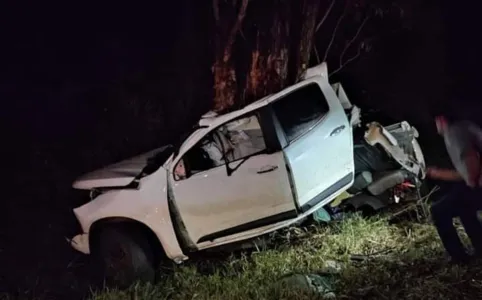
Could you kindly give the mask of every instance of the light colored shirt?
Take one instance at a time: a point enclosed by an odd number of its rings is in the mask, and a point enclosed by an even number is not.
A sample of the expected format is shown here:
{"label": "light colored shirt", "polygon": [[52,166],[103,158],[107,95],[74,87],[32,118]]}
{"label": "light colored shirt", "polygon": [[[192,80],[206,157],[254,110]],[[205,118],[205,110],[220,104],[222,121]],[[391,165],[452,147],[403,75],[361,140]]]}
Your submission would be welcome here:
{"label": "light colored shirt", "polygon": [[470,150],[474,146],[479,153],[479,156],[482,151],[482,129],[475,124],[469,121],[460,121],[449,125],[443,135],[446,147],[454,167],[462,177],[467,184],[469,180],[469,175],[467,166],[465,162],[465,156],[468,150]]}
{"label": "light colored shirt", "polygon": [[202,147],[208,154],[211,160],[213,161],[215,167],[223,164],[223,155],[221,150],[216,143],[212,142],[209,142]]}

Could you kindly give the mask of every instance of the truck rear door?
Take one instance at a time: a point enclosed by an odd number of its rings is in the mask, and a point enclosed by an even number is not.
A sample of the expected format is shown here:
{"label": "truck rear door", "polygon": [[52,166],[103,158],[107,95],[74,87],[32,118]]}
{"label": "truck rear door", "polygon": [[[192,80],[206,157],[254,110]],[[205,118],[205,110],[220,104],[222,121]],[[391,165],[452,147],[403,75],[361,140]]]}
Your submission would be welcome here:
{"label": "truck rear door", "polygon": [[273,110],[276,125],[282,133],[280,137],[292,182],[296,204],[300,213],[311,211],[324,205],[353,184],[354,170],[352,130],[341,103],[327,79],[321,76],[314,76],[283,91],[271,104]]}

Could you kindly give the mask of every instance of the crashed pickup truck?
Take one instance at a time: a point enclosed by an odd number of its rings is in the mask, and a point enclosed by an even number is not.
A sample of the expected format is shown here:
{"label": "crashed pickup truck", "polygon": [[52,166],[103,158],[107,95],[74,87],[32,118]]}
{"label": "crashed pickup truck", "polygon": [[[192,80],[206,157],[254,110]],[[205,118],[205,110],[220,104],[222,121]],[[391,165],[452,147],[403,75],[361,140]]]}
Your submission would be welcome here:
{"label": "crashed pickup truck", "polygon": [[423,155],[417,142],[417,131],[406,122],[384,127],[375,122],[362,124],[360,109],[350,103],[341,84],[329,84],[327,67],[324,63],[307,70],[302,81],[275,94],[270,95],[239,110],[222,115],[207,112],[189,135],[176,146],[166,146],[82,176],[72,184],[75,189],[90,191],[90,202],[73,210],[83,232],[68,241],[74,248],[86,254],[93,254],[100,259],[105,271],[105,276],[120,285],[128,284],[134,280],[153,280],[157,264],[167,259],[180,263],[185,261],[191,253],[251,239],[304,220],[349,189],[351,197],[344,201],[358,207],[365,205],[387,205],[388,198],[375,201],[377,195],[407,181],[418,182],[424,177]]}

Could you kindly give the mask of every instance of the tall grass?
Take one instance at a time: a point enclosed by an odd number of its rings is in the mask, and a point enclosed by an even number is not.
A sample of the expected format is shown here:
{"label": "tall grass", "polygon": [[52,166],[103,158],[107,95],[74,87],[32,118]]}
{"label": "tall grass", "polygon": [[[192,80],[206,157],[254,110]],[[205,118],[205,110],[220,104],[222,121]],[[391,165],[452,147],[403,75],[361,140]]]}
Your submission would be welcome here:
{"label": "tall grass", "polygon": [[155,286],[138,284],[125,291],[106,289],[92,294],[92,300],[137,299],[319,299],[320,295],[302,291],[290,286],[275,284],[282,276],[294,273],[304,274],[326,272],[329,262],[337,261],[342,267],[334,276],[334,289],[338,299],[482,299],[482,269],[477,264],[467,267],[448,266],[443,250],[433,227],[429,224],[407,222],[390,225],[386,217],[378,217],[366,219],[356,215],[326,227],[314,226],[304,229],[290,229],[276,237],[276,246],[247,254],[235,255],[216,263],[209,273],[202,269],[203,263],[195,262],[179,267],[170,275],[165,275]]}

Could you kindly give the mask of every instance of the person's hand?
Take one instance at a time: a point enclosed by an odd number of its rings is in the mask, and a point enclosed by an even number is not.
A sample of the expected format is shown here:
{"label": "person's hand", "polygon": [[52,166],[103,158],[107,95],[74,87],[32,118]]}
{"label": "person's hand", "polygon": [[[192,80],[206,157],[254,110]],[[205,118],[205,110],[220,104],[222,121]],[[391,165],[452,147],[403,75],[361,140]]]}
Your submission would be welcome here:
{"label": "person's hand", "polygon": [[474,181],[470,180],[467,182],[467,186],[471,187],[469,188],[473,188],[477,187],[477,183]]}
{"label": "person's hand", "polygon": [[439,169],[435,167],[427,167],[426,170],[426,176],[429,178],[433,178],[431,179],[437,178],[437,176]]}

